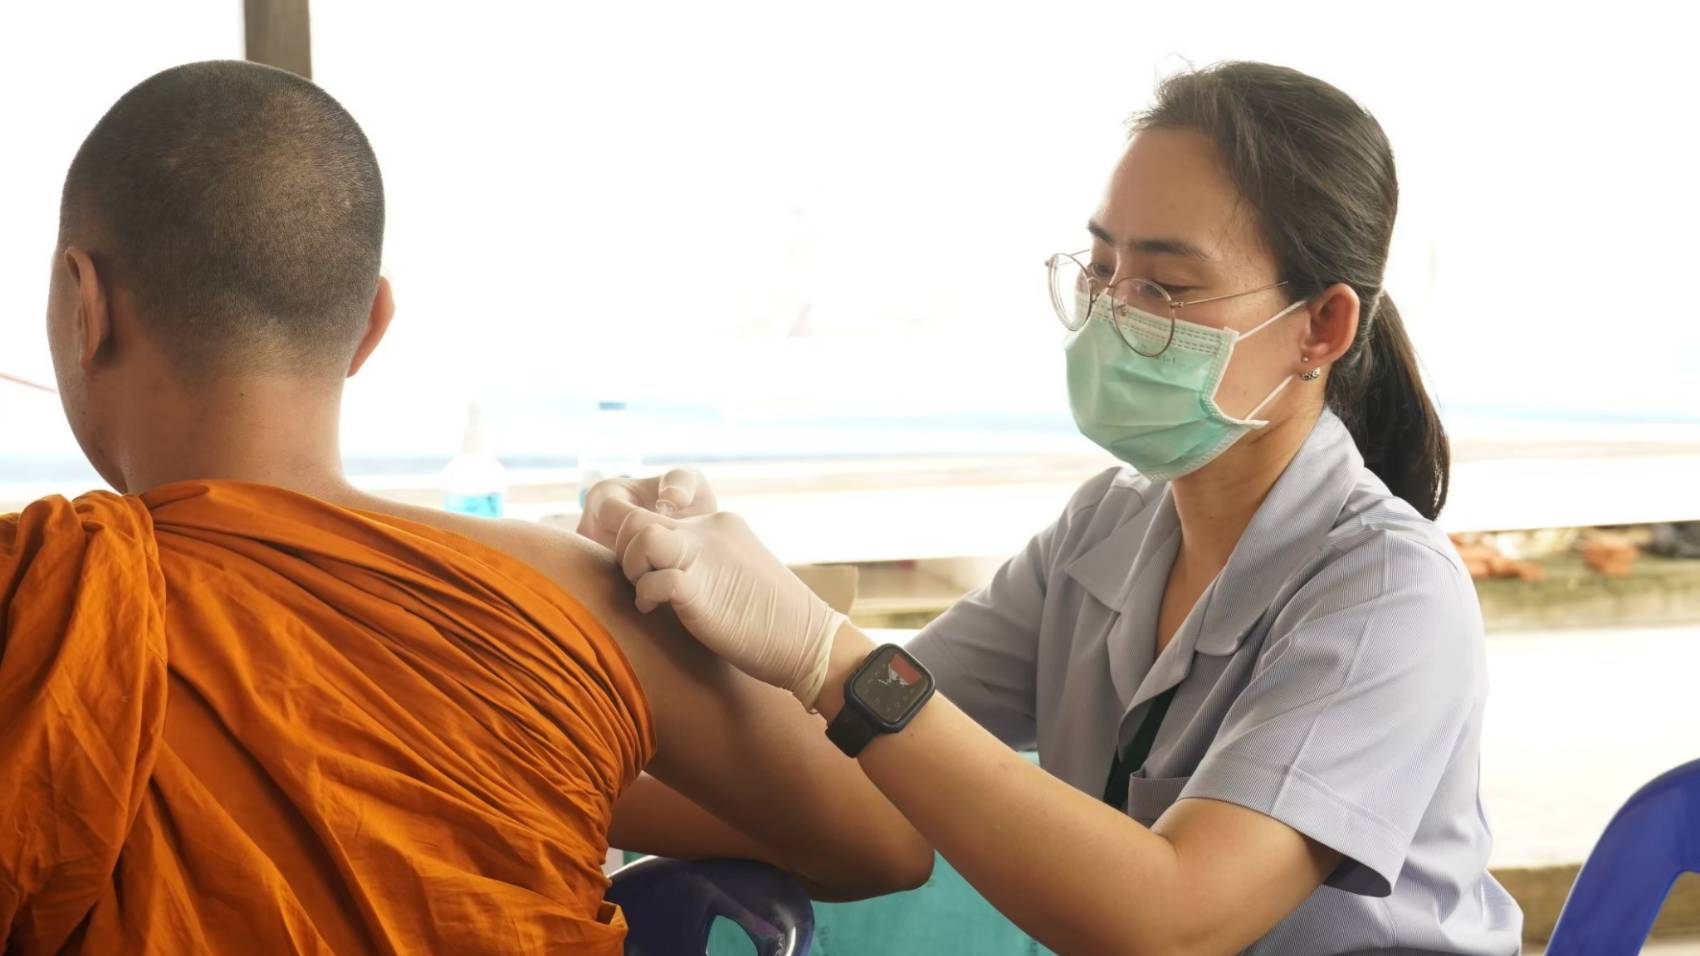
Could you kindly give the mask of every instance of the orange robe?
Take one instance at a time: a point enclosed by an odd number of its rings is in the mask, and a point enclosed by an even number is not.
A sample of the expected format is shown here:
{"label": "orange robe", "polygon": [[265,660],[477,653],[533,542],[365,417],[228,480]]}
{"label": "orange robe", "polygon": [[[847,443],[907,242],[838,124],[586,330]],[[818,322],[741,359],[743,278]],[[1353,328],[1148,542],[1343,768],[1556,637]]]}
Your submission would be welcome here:
{"label": "orange robe", "polygon": [[278,489],[230,482],[188,482],[132,498],[95,493],[73,503],[49,498],[0,521],[0,951],[12,956],[61,953],[420,954],[620,953],[624,929],[601,872],[613,802],[655,752],[651,717],[630,665],[606,631],[573,599],[529,567],[470,540],[397,519],[348,511]]}

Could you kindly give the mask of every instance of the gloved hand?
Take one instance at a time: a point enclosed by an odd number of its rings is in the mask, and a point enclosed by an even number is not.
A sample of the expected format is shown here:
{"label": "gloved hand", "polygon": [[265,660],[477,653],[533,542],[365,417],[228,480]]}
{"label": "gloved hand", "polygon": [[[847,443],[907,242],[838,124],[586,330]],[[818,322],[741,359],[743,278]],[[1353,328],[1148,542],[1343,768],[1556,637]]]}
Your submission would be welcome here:
{"label": "gloved hand", "polygon": [[718,508],[716,497],[703,474],[695,469],[683,468],[646,478],[611,478],[595,483],[587,494],[585,504],[577,530],[579,534],[609,548],[613,548],[622,523],[631,512],[640,509],[671,517],[713,514]]}
{"label": "gloved hand", "polygon": [[661,604],[671,604],[680,620],[698,640],[739,669],[760,680],[789,690],[812,711],[827,677],[833,638],[847,619],[821,599],[763,546],[740,517],[724,512],[698,517],[670,518],[648,511],[630,510],[620,529],[614,549],[625,575],[636,587],[638,609],[646,614]]}

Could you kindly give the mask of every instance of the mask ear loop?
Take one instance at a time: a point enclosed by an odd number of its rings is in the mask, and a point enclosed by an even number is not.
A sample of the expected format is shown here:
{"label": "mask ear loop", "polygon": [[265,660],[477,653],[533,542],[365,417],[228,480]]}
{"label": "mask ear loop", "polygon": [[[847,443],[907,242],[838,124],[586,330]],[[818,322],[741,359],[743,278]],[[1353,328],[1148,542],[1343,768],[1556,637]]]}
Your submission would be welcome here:
{"label": "mask ear loop", "polygon": [[[1281,319],[1286,317],[1307,303],[1302,299],[1293,303],[1253,329],[1239,336],[1237,341],[1242,341],[1255,335]],[[1291,373],[1276,386],[1272,392],[1246,415],[1244,420],[1250,422],[1258,422],[1257,415],[1283,392],[1295,376]],[[1259,425],[1268,425],[1267,421],[1261,421]]]}
{"label": "mask ear loop", "polygon": [[1238,336],[1238,341],[1243,341],[1261,332],[1271,325],[1291,314],[1299,308],[1305,305],[1307,300],[1301,299],[1293,303],[1254,328]]}

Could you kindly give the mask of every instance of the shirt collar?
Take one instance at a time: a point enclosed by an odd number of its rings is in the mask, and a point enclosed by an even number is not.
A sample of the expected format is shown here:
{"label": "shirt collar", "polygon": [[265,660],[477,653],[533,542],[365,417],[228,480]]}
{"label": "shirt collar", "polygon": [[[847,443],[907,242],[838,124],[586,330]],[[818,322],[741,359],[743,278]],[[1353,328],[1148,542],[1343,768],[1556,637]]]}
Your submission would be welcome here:
{"label": "shirt collar", "polygon": [[1146,503],[1131,516],[1109,532],[1104,539],[1074,557],[1063,570],[1101,604],[1115,610],[1125,610],[1136,582],[1156,561],[1171,561],[1179,530],[1178,517],[1165,485],[1153,486],[1133,472],[1125,472],[1116,478],[1116,485],[1141,485],[1140,493]]}
{"label": "shirt collar", "polygon": [[1346,427],[1333,413],[1325,410],[1312,432],[1259,507],[1217,579],[1206,592],[1197,647],[1200,654],[1231,655],[1270,606],[1284,583],[1314,556],[1334,527],[1361,473],[1364,461]]}
{"label": "shirt collar", "polygon": [[[1326,411],[1260,506],[1218,578],[1205,592],[1196,648],[1205,654],[1224,655],[1233,653],[1273,600],[1283,583],[1312,555],[1335,525],[1361,471],[1364,462],[1344,424],[1331,411]],[[1178,517],[1166,486],[1146,489],[1148,520],[1128,520],[1068,564],[1064,571],[1098,601],[1115,610],[1126,612],[1136,583],[1154,562],[1172,560],[1172,538],[1178,531]]]}

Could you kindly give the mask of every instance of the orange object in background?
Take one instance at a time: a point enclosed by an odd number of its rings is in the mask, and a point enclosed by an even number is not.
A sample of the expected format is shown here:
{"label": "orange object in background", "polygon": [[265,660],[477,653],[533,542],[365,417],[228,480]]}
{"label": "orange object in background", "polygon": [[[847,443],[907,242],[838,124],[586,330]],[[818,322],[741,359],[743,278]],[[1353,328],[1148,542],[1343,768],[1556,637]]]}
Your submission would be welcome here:
{"label": "orange object in background", "polygon": [[0,950],[19,956],[54,953],[620,953],[624,920],[604,902],[606,833],[614,799],[655,752],[647,703],[623,654],[588,612],[532,569],[471,541],[401,520],[347,511],[278,489],[227,482],[187,482],[131,498],[96,492],[75,502],[49,498],[0,523]]}
{"label": "orange object in background", "polygon": [[1596,572],[1609,577],[1624,577],[1630,574],[1640,553],[1638,547],[1625,535],[1603,532],[1596,532],[1589,535],[1583,546],[1583,560]]}
{"label": "orange object in background", "polygon": [[1492,542],[1480,535],[1454,535],[1450,538],[1473,579],[1510,578],[1526,581],[1539,581],[1545,579],[1545,569],[1532,561],[1517,559],[1506,556]]}

